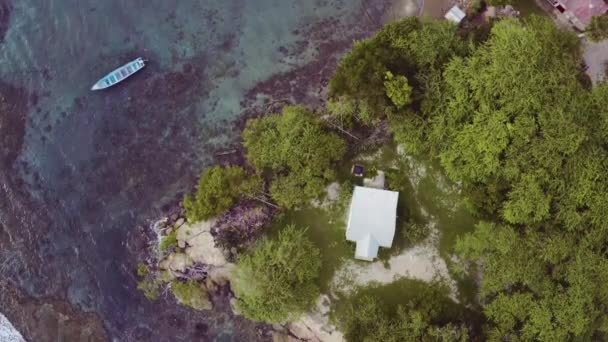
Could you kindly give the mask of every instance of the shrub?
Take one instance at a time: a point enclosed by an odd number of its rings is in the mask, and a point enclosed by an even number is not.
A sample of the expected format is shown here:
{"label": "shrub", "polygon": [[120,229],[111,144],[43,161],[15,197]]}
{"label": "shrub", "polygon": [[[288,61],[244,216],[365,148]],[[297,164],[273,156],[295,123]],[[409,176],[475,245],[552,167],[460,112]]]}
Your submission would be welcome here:
{"label": "shrub", "polygon": [[405,238],[409,244],[414,245],[420,243],[428,237],[430,233],[430,229],[428,225],[414,222],[412,219],[403,224],[402,233]]}
{"label": "shrub", "polygon": [[171,289],[173,294],[180,304],[199,310],[208,310],[212,308],[212,306],[208,298],[206,289],[194,280],[183,282],[175,280],[171,284]]}
{"label": "shrub", "polygon": [[177,231],[175,228],[171,233],[163,238],[162,239],[160,243],[160,247],[161,251],[167,251],[171,249],[174,249],[178,244],[177,235]]}
{"label": "shrub", "polygon": [[321,267],[320,252],[305,234],[305,230],[299,229],[291,225],[283,229],[275,240],[266,239],[261,241],[251,253],[241,256],[238,260],[232,284],[235,293],[238,299],[238,307],[245,317],[257,321],[281,323],[296,317],[312,307],[319,294],[319,289],[316,283]]}
{"label": "shrub", "polygon": [[241,197],[253,194],[261,189],[261,181],[258,177],[247,174],[243,168],[234,166],[214,166],[205,170],[199,179],[196,192],[194,196],[186,195],[183,202],[186,216],[189,222],[195,222],[208,219],[218,215],[226,211],[236,203]]}

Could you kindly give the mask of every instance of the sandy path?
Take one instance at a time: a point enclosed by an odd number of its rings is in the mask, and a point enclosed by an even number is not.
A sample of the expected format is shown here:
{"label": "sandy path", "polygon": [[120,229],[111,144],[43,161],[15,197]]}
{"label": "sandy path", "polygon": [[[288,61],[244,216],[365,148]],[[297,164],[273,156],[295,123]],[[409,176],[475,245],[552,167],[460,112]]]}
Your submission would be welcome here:
{"label": "sandy path", "polygon": [[597,83],[605,78],[605,67],[608,62],[608,40],[606,40],[595,43],[585,39],[583,42],[583,47],[584,49],[583,56],[585,63],[589,68],[585,71],[590,77],[593,83]]}
{"label": "sandy path", "polygon": [[405,250],[398,255],[391,257],[386,263],[382,261],[376,261],[371,263],[353,260],[349,260],[337,273],[333,282],[333,290],[337,292],[350,292],[358,287],[374,284],[388,284],[400,278],[407,278],[420,280],[428,282],[438,279],[444,280],[450,288],[450,297],[457,302],[458,292],[456,282],[451,278],[446,264],[443,258],[440,257],[439,252],[436,247],[438,233],[435,229],[433,233],[424,243]]}

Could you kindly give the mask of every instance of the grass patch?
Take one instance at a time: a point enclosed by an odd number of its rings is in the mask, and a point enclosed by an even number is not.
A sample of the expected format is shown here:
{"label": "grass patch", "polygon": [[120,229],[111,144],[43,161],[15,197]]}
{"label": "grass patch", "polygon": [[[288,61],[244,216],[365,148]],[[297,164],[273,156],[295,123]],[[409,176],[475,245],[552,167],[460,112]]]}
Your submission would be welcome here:
{"label": "grass patch", "polygon": [[161,251],[168,251],[168,250],[176,248],[178,245],[177,235],[177,231],[175,228],[170,234],[161,239],[160,247]]}

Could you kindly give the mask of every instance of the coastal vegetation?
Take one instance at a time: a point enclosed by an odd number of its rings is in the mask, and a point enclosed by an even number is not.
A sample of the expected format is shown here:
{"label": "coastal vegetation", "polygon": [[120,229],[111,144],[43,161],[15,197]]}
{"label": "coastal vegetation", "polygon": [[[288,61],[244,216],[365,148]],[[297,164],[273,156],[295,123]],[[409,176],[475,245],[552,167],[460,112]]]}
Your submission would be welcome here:
{"label": "coastal vegetation", "polygon": [[267,175],[270,180],[270,195],[281,207],[290,208],[308,204],[312,199],[319,198],[323,195],[326,184],[336,177],[333,167],[334,162],[341,159],[346,149],[345,142],[336,134],[325,128],[321,121],[303,107],[299,106],[286,106],[280,114],[268,115],[262,118],[249,120],[243,132],[243,144],[247,151],[247,161],[261,174]]}
{"label": "coastal vegetation", "polygon": [[208,219],[223,213],[232,207],[241,198],[252,195],[261,190],[261,180],[253,175],[248,174],[243,168],[235,166],[214,166],[205,170],[200,177],[197,186],[197,190],[194,195],[186,195],[183,202],[187,219],[191,222],[197,222],[203,220]]}
{"label": "coastal vegetation", "polygon": [[289,225],[279,232],[277,239],[264,239],[249,253],[242,255],[238,260],[232,283],[232,287],[238,299],[238,307],[245,317],[257,321],[262,321],[276,323],[283,323],[312,308],[319,294],[319,289],[316,283],[321,266],[319,251],[306,236],[302,228]]}
{"label": "coastal vegetation", "polygon": [[[329,86],[330,96],[324,113],[313,112],[300,106],[285,106],[281,113],[248,120],[242,136],[250,171],[234,166],[208,168],[200,178],[196,194],[183,200],[189,222],[221,217],[213,231],[217,246],[238,249],[239,254],[231,281],[239,311],[248,319],[282,324],[311,309],[339,262],[326,262],[333,250],[342,250],[343,245],[328,241],[334,234],[343,235],[338,225],[327,224],[325,235],[311,240],[305,225],[289,225],[285,217],[298,217],[298,213],[331,217],[327,222],[339,221],[344,215],[353,183],[343,170],[360,141],[349,132],[368,137],[387,124],[392,137],[382,141],[409,157],[424,156],[432,161],[453,184],[475,221],[465,230],[451,233],[441,252],[452,276],[470,279],[466,310],[449,298],[447,286],[439,281],[403,287],[361,289],[339,300],[333,311],[334,319],[349,341],[466,340],[604,340],[608,335],[608,260],[606,255],[608,218],[607,179],[608,84],[592,85],[582,69],[581,45],[575,34],[557,29],[548,19],[532,16],[524,20],[502,18],[477,31],[459,30],[449,22],[408,18],[387,25],[372,38],[359,42],[343,57]],[[431,229],[416,214],[405,211],[407,217],[400,218],[401,236],[411,246],[427,240]],[[410,179],[400,174],[405,168],[387,170],[388,187],[404,193],[411,188]],[[330,207],[313,207],[312,203],[328,194],[328,183],[341,184],[338,199]],[[259,240],[274,214],[279,227]],[[383,299],[382,292],[399,293],[402,303]]]}
{"label": "coastal vegetation", "polygon": [[137,288],[141,291],[148,300],[158,300],[160,293],[160,284],[153,275],[152,275],[148,266],[139,262],[136,273],[138,278]]}
{"label": "coastal vegetation", "polygon": [[[494,339],[561,340],[574,338],[593,339],[603,335],[606,325],[606,294],[600,285],[608,275],[604,250],[608,236],[604,233],[607,179],[604,174],[606,153],[604,145],[606,121],[605,101],[606,86],[601,84],[591,88],[582,73],[580,46],[574,34],[559,30],[548,20],[536,16],[525,20],[502,20],[495,24],[488,39],[463,54],[452,54],[411,79],[419,102],[414,101],[410,111],[401,111],[395,106],[389,109],[389,121],[395,138],[410,154],[425,153],[437,159],[450,179],[459,183],[471,209],[480,219],[474,232],[459,239],[456,250],[463,260],[484,269],[479,291],[482,298],[486,337]],[[378,93],[356,92],[359,101],[380,102]],[[394,60],[389,59],[374,67],[385,72]],[[352,59],[352,55],[342,62],[354,65],[369,63]],[[369,45],[357,44],[354,49],[369,49]],[[409,57],[410,65],[417,66],[414,58]],[[374,50],[365,55],[382,54]]]}
{"label": "coastal vegetation", "polygon": [[177,230],[175,230],[168,235],[162,238],[161,242],[160,243],[160,249],[165,252],[177,246],[178,242],[177,237]]}

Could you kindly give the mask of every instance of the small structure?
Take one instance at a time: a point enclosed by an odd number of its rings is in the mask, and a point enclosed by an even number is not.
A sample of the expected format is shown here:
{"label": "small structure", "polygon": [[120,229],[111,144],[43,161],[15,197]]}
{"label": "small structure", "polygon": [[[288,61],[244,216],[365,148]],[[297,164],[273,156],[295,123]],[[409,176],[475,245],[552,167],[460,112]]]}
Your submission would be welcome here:
{"label": "small structure", "polygon": [[358,164],[354,164],[351,169],[351,173],[355,176],[358,177],[362,177],[364,174],[364,168],[363,166]]}
{"label": "small structure", "polygon": [[445,14],[444,18],[455,23],[456,24],[460,24],[462,20],[466,17],[466,13],[456,5],[455,5]]}
{"label": "small structure", "polygon": [[391,248],[394,235],[395,234],[398,192],[383,190],[379,189],[356,186],[352,196],[346,234],[346,240],[356,242],[355,258],[368,261],[373,261],[377,256],[379,247]]}

